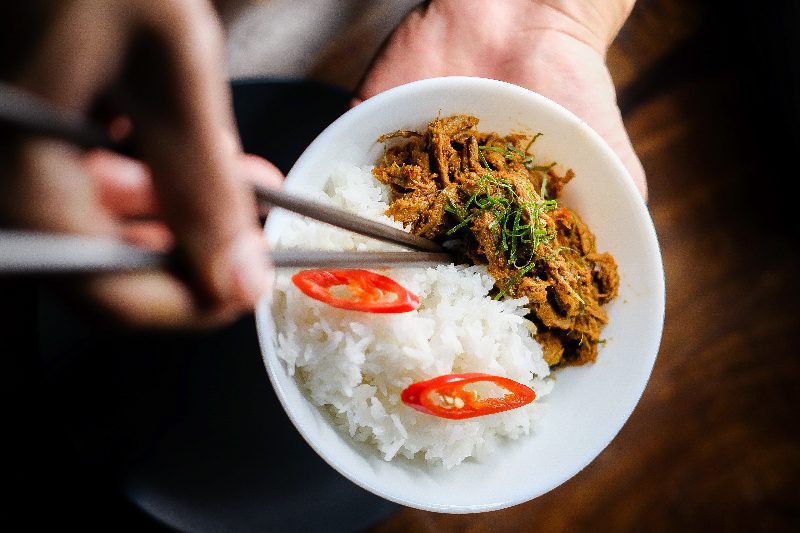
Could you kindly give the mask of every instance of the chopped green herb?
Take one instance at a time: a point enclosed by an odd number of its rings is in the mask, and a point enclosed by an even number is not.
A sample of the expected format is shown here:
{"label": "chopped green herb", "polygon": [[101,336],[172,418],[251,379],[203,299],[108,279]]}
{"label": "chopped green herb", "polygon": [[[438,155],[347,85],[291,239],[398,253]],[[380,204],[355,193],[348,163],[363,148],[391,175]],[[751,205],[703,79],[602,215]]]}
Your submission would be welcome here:
{"label": "chopped green herb", "polygon": [[543,133],[541,132],[537,132],[531,139],[526,147],[524,151],[527,153],[531,150],[530,149],[537,139],[543,135]]}

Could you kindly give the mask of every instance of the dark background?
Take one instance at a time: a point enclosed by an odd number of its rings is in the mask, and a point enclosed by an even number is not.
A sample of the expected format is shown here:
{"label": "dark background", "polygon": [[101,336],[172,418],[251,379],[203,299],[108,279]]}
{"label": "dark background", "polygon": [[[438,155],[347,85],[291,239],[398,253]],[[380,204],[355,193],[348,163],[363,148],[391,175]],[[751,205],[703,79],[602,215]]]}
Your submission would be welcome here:
{"label": "dark background", "polygon": [[[138,335],[93,329],[33,282],[2,280],[3,334],[3,434],[9,449],[2,458],[7,497],[3,506],[5,519],[22,518],[30,527],[75,525],[85,529],[159,530],[165,528],[130,502],[138,498],[164,503],[152,513],[175,520],[233,520],[227,529],[298,530],[292,516],[310,514],[302,503],[340,497],[333,507],[314,514],[330,529],[361,529],[372,523],[371,531],[607,531],[660,530],[794,531],[800,527],[800,355],[794,335],[800,330],[798,226],[795,194],[800,60],[797,29],[800,19],[796,1],[756,3],[676,0],[641,0],[608,55],[626,124],[649,177],[651,211],[661,243],[666,272],[667,307],[664,337],[653,375],[638,407],[616,439],[590,466],[559,488],[527,504],[488,514],[452,516],[405,509],[384,518],[391,510],[326,476],[311,454],[304,466],[332,483],[326,490],[290,489],[273,467],[288,462],[274,457],[248,462],[247,447],[235,444],[283,434],[285,450],[293,449],[293,431],[281,417],[264,420],[252,402],[271,399],[264,374],[253,377],[259,363],[251,316],[225,330],[201,335]],[[324,519],[362,497],[363,525]],[[331,95],[325,118],[335,116],[343,102],[336,91],[314,86],[315,93]],[[280,97],[319,98],[292,90]],[[215,475],[226,483],[202,489]],[[272,493],[273,507],[256,497]],[[287,522],[264,522],[285,515]],[[293,132],[301,146],[304,132]]]}

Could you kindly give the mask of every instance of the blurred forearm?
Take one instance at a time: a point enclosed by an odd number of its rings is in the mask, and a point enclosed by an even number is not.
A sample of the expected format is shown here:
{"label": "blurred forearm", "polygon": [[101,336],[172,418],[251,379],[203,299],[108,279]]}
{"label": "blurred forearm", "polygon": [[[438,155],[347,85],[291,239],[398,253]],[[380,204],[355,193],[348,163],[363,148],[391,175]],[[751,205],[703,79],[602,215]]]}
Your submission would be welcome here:
{"label": "blurred forearm", "polygon": [[519,31],[558,31],[585,43],[604,55],[605,51],[613,40],[628,17],[636,0],[607,0],[597,1],[575,0],[475,0],[468,2],[461,0],[435,0],[431,3],[433,8],[450,12],[459,17],[483,17],[487,10],[500,9],[512,14],[506,26],[490,27],[492,32],[502,35],[504,27]]}

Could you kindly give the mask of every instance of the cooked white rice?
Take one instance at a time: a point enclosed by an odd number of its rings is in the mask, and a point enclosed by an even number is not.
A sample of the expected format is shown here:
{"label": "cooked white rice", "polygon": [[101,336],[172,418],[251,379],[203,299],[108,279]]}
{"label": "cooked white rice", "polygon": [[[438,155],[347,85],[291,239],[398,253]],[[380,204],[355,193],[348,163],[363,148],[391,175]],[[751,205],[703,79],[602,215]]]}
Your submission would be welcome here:
{"label": "cooked white rice", "polygon": [[[387,462],[399,455],[411,459],[420,457],[449,469],[470,457],[480,458],[493,451],[499,438],[515,438],[529,434],[542,406],[539,400],[553,388],[548,366],[530,331],[531,323],[524,319],[526,299],[496,301],[487,296],[494,282],[483,266],[444,266],[429,268],[380,270],[419,296],[421,304],[417,311],[398,314],[375,314],[336,309],[302,294],[291,282],[292,271],[278,273],[273,308],[277,329],[276,352],[316,405],[329,411],[338,424],[354,439],[374,444]],[[538,399],[527,406],[510,411],[461,421],[441,419],[417,411],[401,403],[400,392],[411,383],[446,374],[477,371],[507,377],[533,387]],[[376,181],[369,170],[350,166],[337,169],[317,199],[397,227],[403,227],[383,214],[388,207],[388,188]],[[280,235],[279,248],[386,250],[395,247],[299,217]]]}

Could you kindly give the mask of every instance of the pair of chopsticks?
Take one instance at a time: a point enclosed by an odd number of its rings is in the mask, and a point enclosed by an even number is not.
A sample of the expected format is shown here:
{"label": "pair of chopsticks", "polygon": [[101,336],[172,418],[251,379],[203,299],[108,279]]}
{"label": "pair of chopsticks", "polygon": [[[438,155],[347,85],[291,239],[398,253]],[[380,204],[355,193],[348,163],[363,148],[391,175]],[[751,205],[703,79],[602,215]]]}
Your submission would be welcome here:
{"label": "pair of chopsticks", "polygon": [[[252,184],[259,204],[281,208],[349,231],[408,248],[413,251],[383,252],[272,250],[269,257],[274,267],[319,268],[375,267],[399,265],[408,266],[425,266],[453,261],[450,254],[440,245],[432,241],[324,204],[311,201],[279,190]],[[37,275],[137,270],[167,267],[173,262],[170,257],[111,239],[87,236],[0,230],[0,275]],[[0,127],[11,127],[29,134],[59,138],[86,148],[101,147],[114,150],[115,146],[102,129],[87,121],[82,115],[59,108],[27,92],[0,82]]]}

